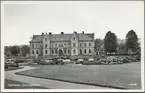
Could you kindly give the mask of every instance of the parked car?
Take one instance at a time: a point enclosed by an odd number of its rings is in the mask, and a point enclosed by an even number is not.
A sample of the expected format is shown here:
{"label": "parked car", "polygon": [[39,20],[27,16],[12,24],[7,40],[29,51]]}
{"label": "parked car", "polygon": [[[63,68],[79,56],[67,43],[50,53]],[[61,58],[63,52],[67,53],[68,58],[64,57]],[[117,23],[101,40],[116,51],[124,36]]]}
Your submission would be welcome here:
{"label": "parked car", "polygon": [[83,59],[78,59],[76,63],[76,64],[80,64],[85,60]]}
{"label": "parked car", "polygon": [[88,61],[94,61],[94,58],[88,58]]}
{"label": "parked car", "polygon": [[61,61],[66,62],[70,62],[72,60],[68,59],[64,59]]}
{"label": "parked car", "polygon": [[10,67],[19,67],[19,65],[17,63],[13,62],[5,62],[5,69],[8,69]]}
{"label": "parked car", "polygon": [[49,63],[53,61],[51,60],[45,60],[45,62]]}

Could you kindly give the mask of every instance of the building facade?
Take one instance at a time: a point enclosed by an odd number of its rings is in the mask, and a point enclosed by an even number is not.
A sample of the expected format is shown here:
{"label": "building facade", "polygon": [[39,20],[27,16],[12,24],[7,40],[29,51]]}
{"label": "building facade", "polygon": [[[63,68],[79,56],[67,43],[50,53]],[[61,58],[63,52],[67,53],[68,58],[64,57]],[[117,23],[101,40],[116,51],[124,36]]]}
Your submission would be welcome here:
{"label": "building facade", "polygon": [[28,43],[30,43],[30,52],[31,56],[39,55],[42,56],[59,56],[61,55],[66,56],[70,56],[87,55],[92,55],[96,54],[94,52],[94,33],[84,33],[84,31],[81,32],[83,33],[79,33],[75,32],[71,34],[64,34],[64,32],[62,32],[59,34],[52,34],[50,31],[47,35],[47,33],[42,33],[42,35],[33,35],[32,40]]}

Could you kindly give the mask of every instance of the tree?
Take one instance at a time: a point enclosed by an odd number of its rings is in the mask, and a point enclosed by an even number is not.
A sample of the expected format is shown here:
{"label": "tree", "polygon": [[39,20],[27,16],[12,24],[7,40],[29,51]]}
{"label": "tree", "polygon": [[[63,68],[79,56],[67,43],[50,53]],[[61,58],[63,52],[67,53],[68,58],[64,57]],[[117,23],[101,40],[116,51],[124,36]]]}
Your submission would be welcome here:
{"label": "tree", "polygon": [[134,31],[132,30],[130,30],[126,35],[126,47],[128,52],[137,52],[139,45],[138,41],[138,37]]}
{"label": "tree", "polygon": [[117,35],[116,37],[115,33],[113,33],[110,31],[109,30],[106,34],[104,41],[104,46],[106,54],[107,53],[111,53],[109,54],[113,53],[116,53],[117,43]]}
{"label": "tree", "polygon": [[126,49],[125,40],[123,39],[119,39],[118,37],[117,42],[117,53],[120,54],[126,54]]}
{"label": "tree", "polygon": [[104,46],[104,41],[101,39],[97,38],[96,40],[95,38],[95,48],[94,46],[96,53],[97,54],[103,54]]}
{"label": "tree", "polygon": [[9,57],[10,55],[11,57],[11,51],[10,53],[11,46],[5,46],[4,48],[4,52],[5,56]]}
{"label": "tree", "polygon": [[10,52],[13,53],[11,54],[15,56],[19,54],[20,50],[20,47],[15,45],[11,47]]}
{"label": "tree", "polygon": [[30,53],[30,49],[28,45],[23,45],[21,48],[21,55],[23,56],[27,56],[25,55]]}

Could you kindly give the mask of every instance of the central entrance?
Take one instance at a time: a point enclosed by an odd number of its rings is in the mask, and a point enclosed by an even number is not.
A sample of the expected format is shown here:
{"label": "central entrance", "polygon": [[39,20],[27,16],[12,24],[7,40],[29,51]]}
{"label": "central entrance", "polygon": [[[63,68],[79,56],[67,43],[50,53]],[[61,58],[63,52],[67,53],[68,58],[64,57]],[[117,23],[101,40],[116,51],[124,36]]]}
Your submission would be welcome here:
{"label": "central entrance", "polygon": [[63,53],[62,49],[59,49],[58,54],[60,56],[64,55],[63,54]]}

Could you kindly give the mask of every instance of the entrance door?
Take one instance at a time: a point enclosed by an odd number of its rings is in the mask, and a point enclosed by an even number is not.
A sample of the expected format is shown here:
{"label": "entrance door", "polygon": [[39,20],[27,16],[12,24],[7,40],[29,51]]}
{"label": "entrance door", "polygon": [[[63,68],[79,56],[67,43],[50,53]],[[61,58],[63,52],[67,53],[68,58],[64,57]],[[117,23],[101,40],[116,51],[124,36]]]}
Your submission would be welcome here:
{"label": "entrance door", "polygon": [[61,50],[60,48],[58,52],[60,57],[61,55],[62,57],[63,53],[62,48]]}

